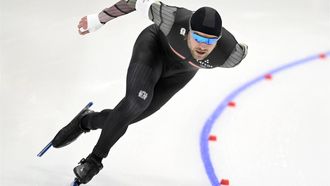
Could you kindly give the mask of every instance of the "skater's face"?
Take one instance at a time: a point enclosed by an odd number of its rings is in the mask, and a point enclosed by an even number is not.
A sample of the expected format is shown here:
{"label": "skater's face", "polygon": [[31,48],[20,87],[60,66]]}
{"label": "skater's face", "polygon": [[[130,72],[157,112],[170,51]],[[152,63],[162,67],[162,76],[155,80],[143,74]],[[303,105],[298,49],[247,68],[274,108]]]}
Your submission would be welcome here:
{"label": "skater's face", "polygon": [[202,60],[206,58],[213,50],[216,46],[217,42],[219,38],[217,36],[206,34],[201,32],[195,31],[190,30],[188,36],[188,41],[187,39],[188,45],[188,46],[194,59],[198,60]]}

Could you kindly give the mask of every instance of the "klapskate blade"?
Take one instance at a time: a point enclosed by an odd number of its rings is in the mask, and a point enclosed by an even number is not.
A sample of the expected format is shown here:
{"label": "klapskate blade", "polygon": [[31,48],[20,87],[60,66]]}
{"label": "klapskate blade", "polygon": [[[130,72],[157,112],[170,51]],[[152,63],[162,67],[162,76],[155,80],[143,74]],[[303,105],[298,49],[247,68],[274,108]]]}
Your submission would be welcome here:
{"label": "klapskate blade", "polygon": [[[49,149],[52,145],[52,142],[49,143],[49,144],[45,146],[42,150],[37,156],[40,157],[44,155],[42,154],[45,154]],[[89,102],[75,117],[75,118],[83,112],[88,109],[93,105],[93,102]]]}
{"label": "klapskate blade", "polygon": [[81,184],[77,179],[76,177],[75,179],[71,184],[71,186],[79,186]]}
{"label": "klapskate blade", "polygon": [[93,102],[89,102],[76,116],[74,118],[78,117],[81,113],[90,108],[93,104]]}
{"label": "klapskate blade", "polygon": [[49,144],[45,146],[42,150],[37,156],[40,157],[49,150],[49,149],[52,145],[52,142],[49,143]]}

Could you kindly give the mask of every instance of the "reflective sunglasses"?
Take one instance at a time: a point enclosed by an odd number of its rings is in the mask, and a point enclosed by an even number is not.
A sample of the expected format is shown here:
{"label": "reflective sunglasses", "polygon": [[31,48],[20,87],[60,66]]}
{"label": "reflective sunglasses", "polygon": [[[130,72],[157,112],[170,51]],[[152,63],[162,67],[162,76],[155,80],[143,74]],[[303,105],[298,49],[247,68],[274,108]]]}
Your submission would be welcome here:
{"label": "reflective sunglasses", "polygon": [[204,43],[210,45],[217,43],[217,41],[222,37],[220,36],[221,37],[211,38],[205,37],[198,35],[195,31],[191,30],[191,34],[193,38],[194,39],[199,43]]}

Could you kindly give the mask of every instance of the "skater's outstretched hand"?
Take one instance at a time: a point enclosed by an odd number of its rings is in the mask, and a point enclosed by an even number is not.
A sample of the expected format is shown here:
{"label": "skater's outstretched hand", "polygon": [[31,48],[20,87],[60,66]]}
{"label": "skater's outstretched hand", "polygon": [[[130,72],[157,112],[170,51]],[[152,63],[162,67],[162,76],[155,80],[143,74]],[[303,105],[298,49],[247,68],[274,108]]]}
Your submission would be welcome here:
{"label": "skater's outstretched hand", "polygon": [[78,25],[78,31],[80,35],[84,35],[97,30],[104,25],[99,20],[98,14],[93,14],[91,15],[85,16],[82,18],[81,19]]}
{"label": "skater's outstretched hand", "polygon": [[87,16],[85,16],[82,18],[81,19],[78,25],[78,31],[80,35],[84,35],[90,33],[88,29],[88,27]]}

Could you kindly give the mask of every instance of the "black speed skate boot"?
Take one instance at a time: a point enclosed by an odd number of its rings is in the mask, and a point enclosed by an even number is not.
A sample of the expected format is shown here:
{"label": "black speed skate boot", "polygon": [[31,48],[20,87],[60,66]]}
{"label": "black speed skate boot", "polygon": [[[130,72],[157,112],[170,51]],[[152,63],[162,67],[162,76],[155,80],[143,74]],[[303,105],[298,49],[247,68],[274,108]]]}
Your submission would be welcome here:
{"label": "black speed skate boot", "polygon": [[52,141],[52,143],[53,147],[58,148],[68,145],[75,140],[83,133],[89,132],[91,130],[87,129],[84,129],[82,126],[82,118],[88,114],[95,112],[89,109],[85,109],[87,110],[82,110],[72,121],[58,132]]}
{"label": "black speed skate boot", "polygon": [[99,161],[98,161],[90,155],[85,159],[84,157],[79,163],[81,165],[76,166],[73,170],[76,176],[76,181],[77,181],[84,184],[88,183],[94,176],[98,174],[98,173],[103,167],[102,163]]}

